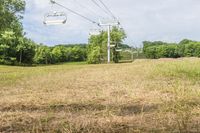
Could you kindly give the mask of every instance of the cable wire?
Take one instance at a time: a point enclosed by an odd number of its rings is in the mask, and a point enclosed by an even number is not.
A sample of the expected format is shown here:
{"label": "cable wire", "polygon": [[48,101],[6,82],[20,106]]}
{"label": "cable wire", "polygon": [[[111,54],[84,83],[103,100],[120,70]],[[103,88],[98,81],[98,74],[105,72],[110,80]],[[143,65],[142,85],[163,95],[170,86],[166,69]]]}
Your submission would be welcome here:
{"label": "cable wire", "polygon": [[110,16],[110,13],[108,12],[99,5],[99,3],[98,3],[94,0],[90,0],[98,7],[105,13],[109,16]]}
{"label": "cable wire", "polygon": [[115,16],[111,11],[102,0],[98,0],[104,7],[110,14],[115,20],[116,18]]}
{"label": "cable wire", "polygon": [[95,14],[99,17],[102,18],[104,17],[100,15],[91,8],[88,7],[83,4],[82,5],[79,1],[78,3],[78,0],[72,0],[75,2],[81,7],[87,10],[91,13]]}
{"label": "cable wire", "polygon": [[52,2],[50,3],[55,4],[71,12],[72,13],[77,15],[87,20],[88,21],[92,22],[93,24],[97,24],[99,27],[99,23],[81,14],[75,11],[74,11],[71,9],[67,7],[62,5],[63,4],[60,4],[53,0],[50,1]]}

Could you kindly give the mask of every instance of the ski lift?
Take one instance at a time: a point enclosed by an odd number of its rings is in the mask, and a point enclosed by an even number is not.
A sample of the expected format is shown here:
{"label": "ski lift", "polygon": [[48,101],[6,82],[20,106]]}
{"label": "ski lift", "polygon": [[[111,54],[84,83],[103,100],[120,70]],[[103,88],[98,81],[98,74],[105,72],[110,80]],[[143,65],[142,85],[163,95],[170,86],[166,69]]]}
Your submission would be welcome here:
{"label": "ski lift", "polygon": [[56,11],[48,13],[44,16],[44,22],[42,22],[46,25],[56,25],[65,24],[67,20],[67,15],[63,12],[59,12]]}

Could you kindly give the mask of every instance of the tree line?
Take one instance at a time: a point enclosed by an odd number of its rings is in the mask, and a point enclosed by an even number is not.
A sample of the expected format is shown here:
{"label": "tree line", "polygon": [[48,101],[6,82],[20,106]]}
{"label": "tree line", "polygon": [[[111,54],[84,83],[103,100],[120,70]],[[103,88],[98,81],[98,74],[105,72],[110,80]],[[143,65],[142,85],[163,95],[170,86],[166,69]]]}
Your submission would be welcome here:
{"label": "tree line", "polygon": [[33,59],[35,64],[53,64],[67,62],[75,62],[86,61],[87,57],[87,48],[86,44],[80,44],[82,45],[76,44],[74,45],[69,45],[71,46],[64,45],[60,45],[52,47],[45,46],[43,45],[37,46],[36,50],[35,51],[35,55]]}
{"label": "tree line", "polygon": [[85,61],[87,57],[86,51],[86,45],[79,44],[77,45],[70,45],[66,46],[66,45],[50,47],[36,43],[30,39],[28,39],[23,31],[23,27],[21,21],[23,19],[23,15],[25,8],[26,4],[24,0],[1,0],[0,3],[0,64],[14,65],[29,64],[51,64],[72,61]]}
{"label": "tree line", "polygon": [[[106,62],[107,58],[107,32],[103,31],[98,35],[91,35],[89,38],[88,44],[63,45],[59,45],[51,47],[36,43],[30,39],[26,37],[23,31],[23,27],[21,22],[26,5],[25,0],[1,0],[0,3],[0,64],[16,65],[31,64],[53,64],[66,62],[85,61],[89,63],[95,64],[99,63]],[[185,39],[178,43],[168,43],[160,41],[151,42],[149,41],[143,41],[143,53],[146,58],[154,59],[163,58],[168,58],[191,57],[200,57],[200,42]],[[131,48],[127,45],[122,43],[126,36],[124,30],[114,26],[111,30],[111,54],[112,60],[116,63],[118,63],[122,56],[119,49],[125,48]]]}
{"label": "tree line", "polygon": [[[0,64],[14,65],[33,64],[52,64],[66,62],[82,61],[86,61],[89,63],[101,63],[101,58],[105,58],[107,49],[107,36],[106,32],[101,32],[101,34],[96,36],[90,36],[89,41],[89,45],[84,44],[68,45],[59,45],[52,47],[36,43],[30,39],[26,37],[23,31],[23,27],[21,21],[23,19],[23,15],[25,8],[25,4],[26,6],[25,0],[1,0],[0,3]],[[120,43],[125,37],[125,33],[121,30],[117,28],[113,28],[111,32],[111,40],[116,43]],[[116,63],[120,54],[116,52],[113,57]],[[125,47],[127,45],[122,45]]]}
{"label": "tree line", "polygon": [[178,43],[168,43],[160,41],[151,42],[149,41],[144,41],[143,44],[143,51],[147,59],[148,58],[152,59],[165,58],[172,58],[189,57],[200,57],[200,42],[196,41],[188,40],[189,39],[185,39]]}
{"label": "tree line", "polygon": [[[85,61],[90,64],[96,64],[104,62],[107,60],[107,33],[106,31],[102,31],[99,35],[91,35],[89,39],[89,43],[87,44],[66,45],[59,45],[52,47],[50,47],[42,45],[36,45],[35,54],[34,58],[33,59],[34,63],[39,64],[52,64],[66,62],[76,62]],[[123,38],[124,40],[126,36],[124,31],[123,30],[116,27],[111,28],[111,40],[112,44],[110,45],[114,46],[111,48],[112,52],[112,58],[115,63],[119,62],[120,57],[120,53],[116,51],[119,48],[130,48],[127,44],[122,44]]]}

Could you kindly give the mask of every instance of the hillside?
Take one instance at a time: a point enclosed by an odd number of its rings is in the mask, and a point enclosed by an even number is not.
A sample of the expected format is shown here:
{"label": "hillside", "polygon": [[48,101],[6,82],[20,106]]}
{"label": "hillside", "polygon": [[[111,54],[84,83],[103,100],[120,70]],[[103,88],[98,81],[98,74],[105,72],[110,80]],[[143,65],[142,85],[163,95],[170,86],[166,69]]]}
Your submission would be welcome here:
{"label": "hillside", "polygon": [[80,133],[109,132],[113,133],[126,132],[199,132],[199,127],[200,113],[199,109],[200,105],[200,79],[200,59],[196,58],[184,58],[180,59],[139,60],[132,63],[126,64],[94,65],[78,64],[69,64],[34,67],[20,67],[0,66],[0,132],[59,132]]}

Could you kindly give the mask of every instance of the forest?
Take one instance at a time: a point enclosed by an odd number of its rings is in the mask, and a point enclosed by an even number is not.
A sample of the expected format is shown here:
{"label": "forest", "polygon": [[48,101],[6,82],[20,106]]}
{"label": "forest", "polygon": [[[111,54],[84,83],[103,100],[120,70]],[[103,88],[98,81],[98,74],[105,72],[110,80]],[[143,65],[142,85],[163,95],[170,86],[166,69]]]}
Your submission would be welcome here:
{"label": "forest", "polygon": [[144,55],[145,53],[146,58],[154,59],[165,58],[172,58],[189,57],[200,57],[200,42],[190,40],[186,39],[183,40],[177,44],[178,43],[168,43],[160,41],[151,42],[147,41],[143,42],[144,46],[143,49]]}

